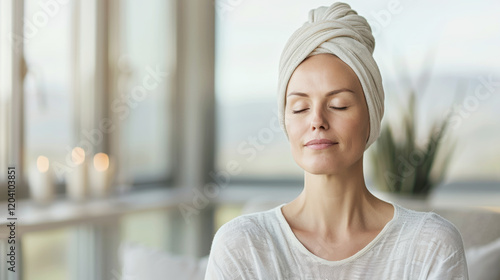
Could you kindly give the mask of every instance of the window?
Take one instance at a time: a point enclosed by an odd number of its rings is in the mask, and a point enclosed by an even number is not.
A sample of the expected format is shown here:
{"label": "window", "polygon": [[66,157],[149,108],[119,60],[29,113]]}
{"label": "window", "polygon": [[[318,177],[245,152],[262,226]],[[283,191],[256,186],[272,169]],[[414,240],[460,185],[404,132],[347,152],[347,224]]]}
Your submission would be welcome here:
{"label": "window", "polygon": [[168,214],[163,211],[149,211],[147,212],[129,214],[123,217],[120,224],[122,234],[121,238],[125,242],[137,243],[149,248],[168,249],[169,235],[172,225],[168,219]]}
{"label": "window", "polygon": [[58,162],[63,164],[66,160],[66,155],[71,151],[74,132],[74,110],[75,106],[73,97],[72,82],[74,78],[72,59],[72,35],[74,31],[72,17],[72,9],[73,1],[68,1],[63,5],[53,1],[54,6],[47,11],[39,0],[25,0],[24,5],[25,10],[24,33],[24,52],[27,70],[24,81],[24,108],[25,166],[29,168],[36,162],[36,158],[41,155],[48,157],[51,163]]}
{"label": "window", "polygon": [[[11,61],[12,57],[10,52],[11,48],[7,35],[12,31],[12,24],[11,20],[12,16],[11,7],[10,3],[6,1],[2,1],[0,4],[0,61],[3,61],[0,64],[0,170],[7,170],[8,160],[8,133],[10,126],[11,119],[9,115],[10,114],[11,100],[11,90],[10,86],[11,82]],[[0,172],[0,184],[6,181],[6,172]]]}
{"label": "window", "polygon": [[[172,72],[175,66],[175,32],[174,1],[151,0],[145,1],[123,0],[121,4],[121,14],[120,26],[122,33],[120,52],[117,65],[120,77],[118,88],[118,98],[113,101],[111,110],[119,115],[122,122],[122,129],[120,133],[122,159],[124,173],[132,175],[136,181],[156,180],[161,181],[170,176],[172,153],[171,155],[172,135],[171,129],[173,118],[172,112],[173,80],[174,76]],[[128,96],[128,106],[120,106],[119,97]]]}
{"label": "window", "polygon": [[[18,37],[23,40],[26,69],[23,77],[24,97],[23,103],[24,121],[21,127],[24,132],[24,166],[29,170],[40,155],[48,157],[51,163],[59,164],[56,172],[59,184],[64,184],[64,169],[68,168],[67,160],[72,149],[83,142],[92,144],[91,149],[84,148],[88,157],[98,152],[110,152],[109,147],[104,144],[94,145],[89,136],[101,118],[115,116],[117,120],[118,134],[110,145],[114,148],[111,152],[116,154],[121,176],[127,177],[125,181],[137,183],[164,182],[170,177],[172,150],[171,128],[173,116],[171,112],[175,63],[175,2],[152,0],[140,2],[126,0],[113,2],[120,10],[104,10],[106,5],[89,2],[71,1],[43,3],[39,1],[25,0],[24,5],[24,34]],[[110,24],[111,14],[118,19],[118,27],[110,31],[109,42],[103,39],[102,34],[107,34],[103,29]],[[117,77],[116,84],[101,80],[101,75],[107,76],[107,70],[116,71]],[[8,129],[7,111],[0,121],[0,129]],[[7,138],[3,136],[0,152],[7,153]],[[109,65],[105,59],[109,52],[110,57],[117,55],[116,63]],[[2,90],[3,99],[8,99],[8,90]],[[6,19],[1,28],[8,29]],[[93,28],[103,25],[99,32]],[[9,69],[5,65],[2,73]],[[7,102],[1,102],[2,106],[7,106]],[[9,55],[3,51],[2,56]]]}
{"label": "window", "polygon": [[[0,0],[0,62],[0,167],[5,170],[13,154],[24,159],[16,159],[16,164],[29,166],[38,155],[45,155],[53,162],[66,163],[71,150],[104,117],[118,118],[117,131],[105,136],[99,144],[92,144],[92,152],[116,152],[119,169],[136,183],[168,183],[174,166],[172,147],[186,147],[178,140],[199,138],[198,129],[183,131],[181,137],[172,133],[173,124],[183,127],[183,119],[172,113],[174,109],[182,115],[189,115],[182,106],[174,106],[174,99],[178,98],[190,105],[194,104],[199,115],[190,119],[190,123],[204,127],[212,127],[211,118],[207,118],[205,112],[213,112],[213,103],[200,102],[207,92],[213,95],[213,44],[208,48],[192,43],[190,38],[177,39],[178,30],[187,30],[202,33],[210,40],[214,39],[212,3],[152,0],[138,2],[134,0],[102,1],[98,0],[46,1],[22,0]],[[131,241],[140,239],[137,231],[131,228],[131,222],[157,222],[157,230],[145,243],[154,247],[167,246],[185,254],[184,243],[195,244],[199,236],[186,236],[172,231],[185,227],[183,217],[172,218],[181,221],[172,226],[165,216],[178,214],[177,208],[148,207],[159,211],[145,215],[136,215],[142,208],[134,208],[134,203],[119,203],[117,207],[105,208],[123,197],[88,201],[80,204],[66,199],[62,193],[53,204],[38,208],[33,201],[20,200],[20,218],[35,215],[31,228],[27,222],[20,238],[22,263],[22,279],[62,279],[75,278],[111,279],[116,262],[118,237]],[[205,182],[201,175],[213,162],[205,152],[183,155],[183,164],[190,168],[181,168],[179,178],[190,179],[186,187],[195,187]],[[197,53],[199,57],[207,58],[206,67],[197,72],[198,61],[184,53],[177,56],[177,44]],[[205,16],[192,25],[178,24],[177,12]],[[13,32],[22,39],[23,44],[15,58],[8,37]],[[188,89],[189,95],[176,94],[175,79],[191,81]],[[185,73],[176,74],[178,57],[183,58]],[[132,211],[121,226],[119,218],[125,211],[121,206]],[[40,260],[47,247],[54,247],[49,258]],[[151,201],[150,190],[140,190],[133,194],[145,193],[147,202]],[[193,251],[206,251],[208,245],[205,241],[203,249],[193,245]],[[19,137],[13,137],[12,127],[17,124]],[[198,147],[212,151],[213,147],[199,143]],[[210,224],[211,214],[205,215],[204,223]],[[199,166],[188,166],[195,161],[207,163]],[[65,186],[64,177],[58,177],[61,188]],[[21,26],[24,21],[26,29],[15,30],[16,25]],[[84,207],[97,204],[95,212]],[[13,98],[17,100],[18,108],[11,107]],[[2,238],[1,247],[4,256],[6,248]],[[6,270],[0,270],[0,278],[4,278]],[[161,196],[168,196],[165,190],[160,190]],[[103,221],[100,215],[107,216],[110,220]],[[172,189],[173,197],[181,196]],[[184,23],[192,18],[183,17]]]}
{"label": "window", "polygon": [[69,248],[71,248],[71,230],[67,228],[61,228],[61,229],[30,233],[24,235],[22,240],[23,244],[23,257],[22,261],[23,271],[23,280],[62,280],[71,279],[70,263],[71,257]]}
{"label": "window", "polygon": [[[0,1],[0,105],[0,167],[4,170],[7,170],[7,166],[16,166],[17,175],[22,175],[24,170],[20,164],[22,155],[21,150],[23,144],[22,139],[22,79],[21,75],[22,65],[22,37],[19,41],[19,34],[23,34],[19,18],[20,19],[23,13],[22,8],[22,3],[15,1]],[[26,195],[22,180],[19,176],[18,187],[16,192],[19,198]],[[0,175],[0,187],[7,185],[6,178],[6,171]],[[0,200],[6,199],[6,193],[0,193]],[[16,43],[21,40],[21,44]]]}
{"label": "window", "polygon": [[[456,180],[479,178],[500,179],[498,173],[500,149],[497,144],[500,138],[499,129],[493,129],[499,117],[498,107],[500,103],[498,88],[500,58],[496,54],[500,41],[497,10],[499,5],[485,0],[482,4],[442,2],[431,10],[423,3],[407,1],[350,1],[350,6],[360,14],[366,17],[372,28],[376,41],[374,56],[382,73],[386,97],[386,109],[384,122],[397,119],[401,105],[407,102],[404,97],[411,87],[417,91],[419,111],[419,137],[426,137],[425,133],[436,119],[444,117],[443,109],[455,105],[456,122],[460,122],[460,128],[452,130],[445,141],[457,140],[459,151],[451,163],[449,177]],[[216,47],[216,82],[218,141],[217,146],[217,169],[224,169],[227,162],[237,160],[243,168],[237,179],[301,178],[302,173],[293,160],[288,143],[282,131],[273,128],[278,125],[276,92],[278,77],[279,58],[283,47],[291,34],[307,20],[308,11],[319,6],[330,6],[332,1],[296,2],[292,5],[289,1],[232,1],[218,0],[217,4]],[[484,87],[483,100],[473,95],[477,87]],[[367,161],[364,168],[371,169]],[[422,14],[429,20],[422,21]],[[429,82],[424,89],[424,81]]]}

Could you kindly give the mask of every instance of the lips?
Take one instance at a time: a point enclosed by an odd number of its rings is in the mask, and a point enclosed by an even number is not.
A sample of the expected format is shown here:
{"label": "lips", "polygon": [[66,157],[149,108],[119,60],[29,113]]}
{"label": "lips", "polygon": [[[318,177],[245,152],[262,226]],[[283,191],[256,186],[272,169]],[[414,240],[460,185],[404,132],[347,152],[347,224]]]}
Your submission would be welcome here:
{"label": "lips", "polygon": [[336,144],[336,143],[328,139],[315,139],[313,140],[312,140],[306,143],[306,146],[312,145],[323,144]]}
{"label": "lips", "polygon": [[324,149],[335,145],[339,143],[326,139],[315,139],[306,143],[306,147],[317,150]]}

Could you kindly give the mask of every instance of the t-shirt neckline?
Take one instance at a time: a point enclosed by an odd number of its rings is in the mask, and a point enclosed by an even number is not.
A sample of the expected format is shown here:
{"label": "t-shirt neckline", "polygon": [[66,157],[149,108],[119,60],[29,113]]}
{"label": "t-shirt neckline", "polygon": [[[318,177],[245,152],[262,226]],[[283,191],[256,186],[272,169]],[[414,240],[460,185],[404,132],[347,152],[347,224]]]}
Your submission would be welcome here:
{"label": "t-shirt neckline", "polygon": [[393,217],[384,227],[375,238],[371,241],[362,249],[351,256],[342,260],[334,261],[327,260],[315,255],[306,248],[298,239],[293,232],[290,226],[286,220],[281,210],[281,208],[287,203],[284,203],[275,208],[275,213],[280,223],[282,228],[284,228],[287,238],[302,252],[313,259],[321,263],[329,265],[341,265],[352,261],[359,258],[367,252],[381,239],[391,226],[398,219],[399,215],[399,210],[396,204],[391,202],[387,202],[394,206],[394,212]]}

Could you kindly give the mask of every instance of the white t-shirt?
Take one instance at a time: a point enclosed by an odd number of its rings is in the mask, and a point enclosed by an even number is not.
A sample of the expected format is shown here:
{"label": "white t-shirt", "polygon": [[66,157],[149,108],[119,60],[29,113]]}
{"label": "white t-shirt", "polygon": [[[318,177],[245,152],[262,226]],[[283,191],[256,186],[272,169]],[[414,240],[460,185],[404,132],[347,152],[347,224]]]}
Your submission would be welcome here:
{"label": "white t-shirt", "polygon": [[238,217],[223,225],[216,233],[211,248],[205,280],[218,279],[373,279],[393,279],[397,280],[410,279],[468,279],[468,272],[461,235],[454,225],[434,212],[419,212],[407,209],[393,203],[395,209],[393,218],[370,243],[351,257],[337,261],[328,261],[313,254],[297,239],[282,213],[281,208],[284,204],[267,211],[243,215]]}

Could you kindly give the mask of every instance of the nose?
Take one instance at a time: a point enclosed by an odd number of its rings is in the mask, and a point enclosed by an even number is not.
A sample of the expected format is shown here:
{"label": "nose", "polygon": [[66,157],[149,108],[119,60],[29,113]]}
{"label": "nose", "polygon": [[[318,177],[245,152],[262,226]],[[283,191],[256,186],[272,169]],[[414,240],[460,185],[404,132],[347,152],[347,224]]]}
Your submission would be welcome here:
{"label": "nose", "polygon": [[327,119],[325,115],[324,109],[320,107],[315,108],[313,111],[311,123],[311,127],[313,131],[317,129],[329,130],[329,124]]}

